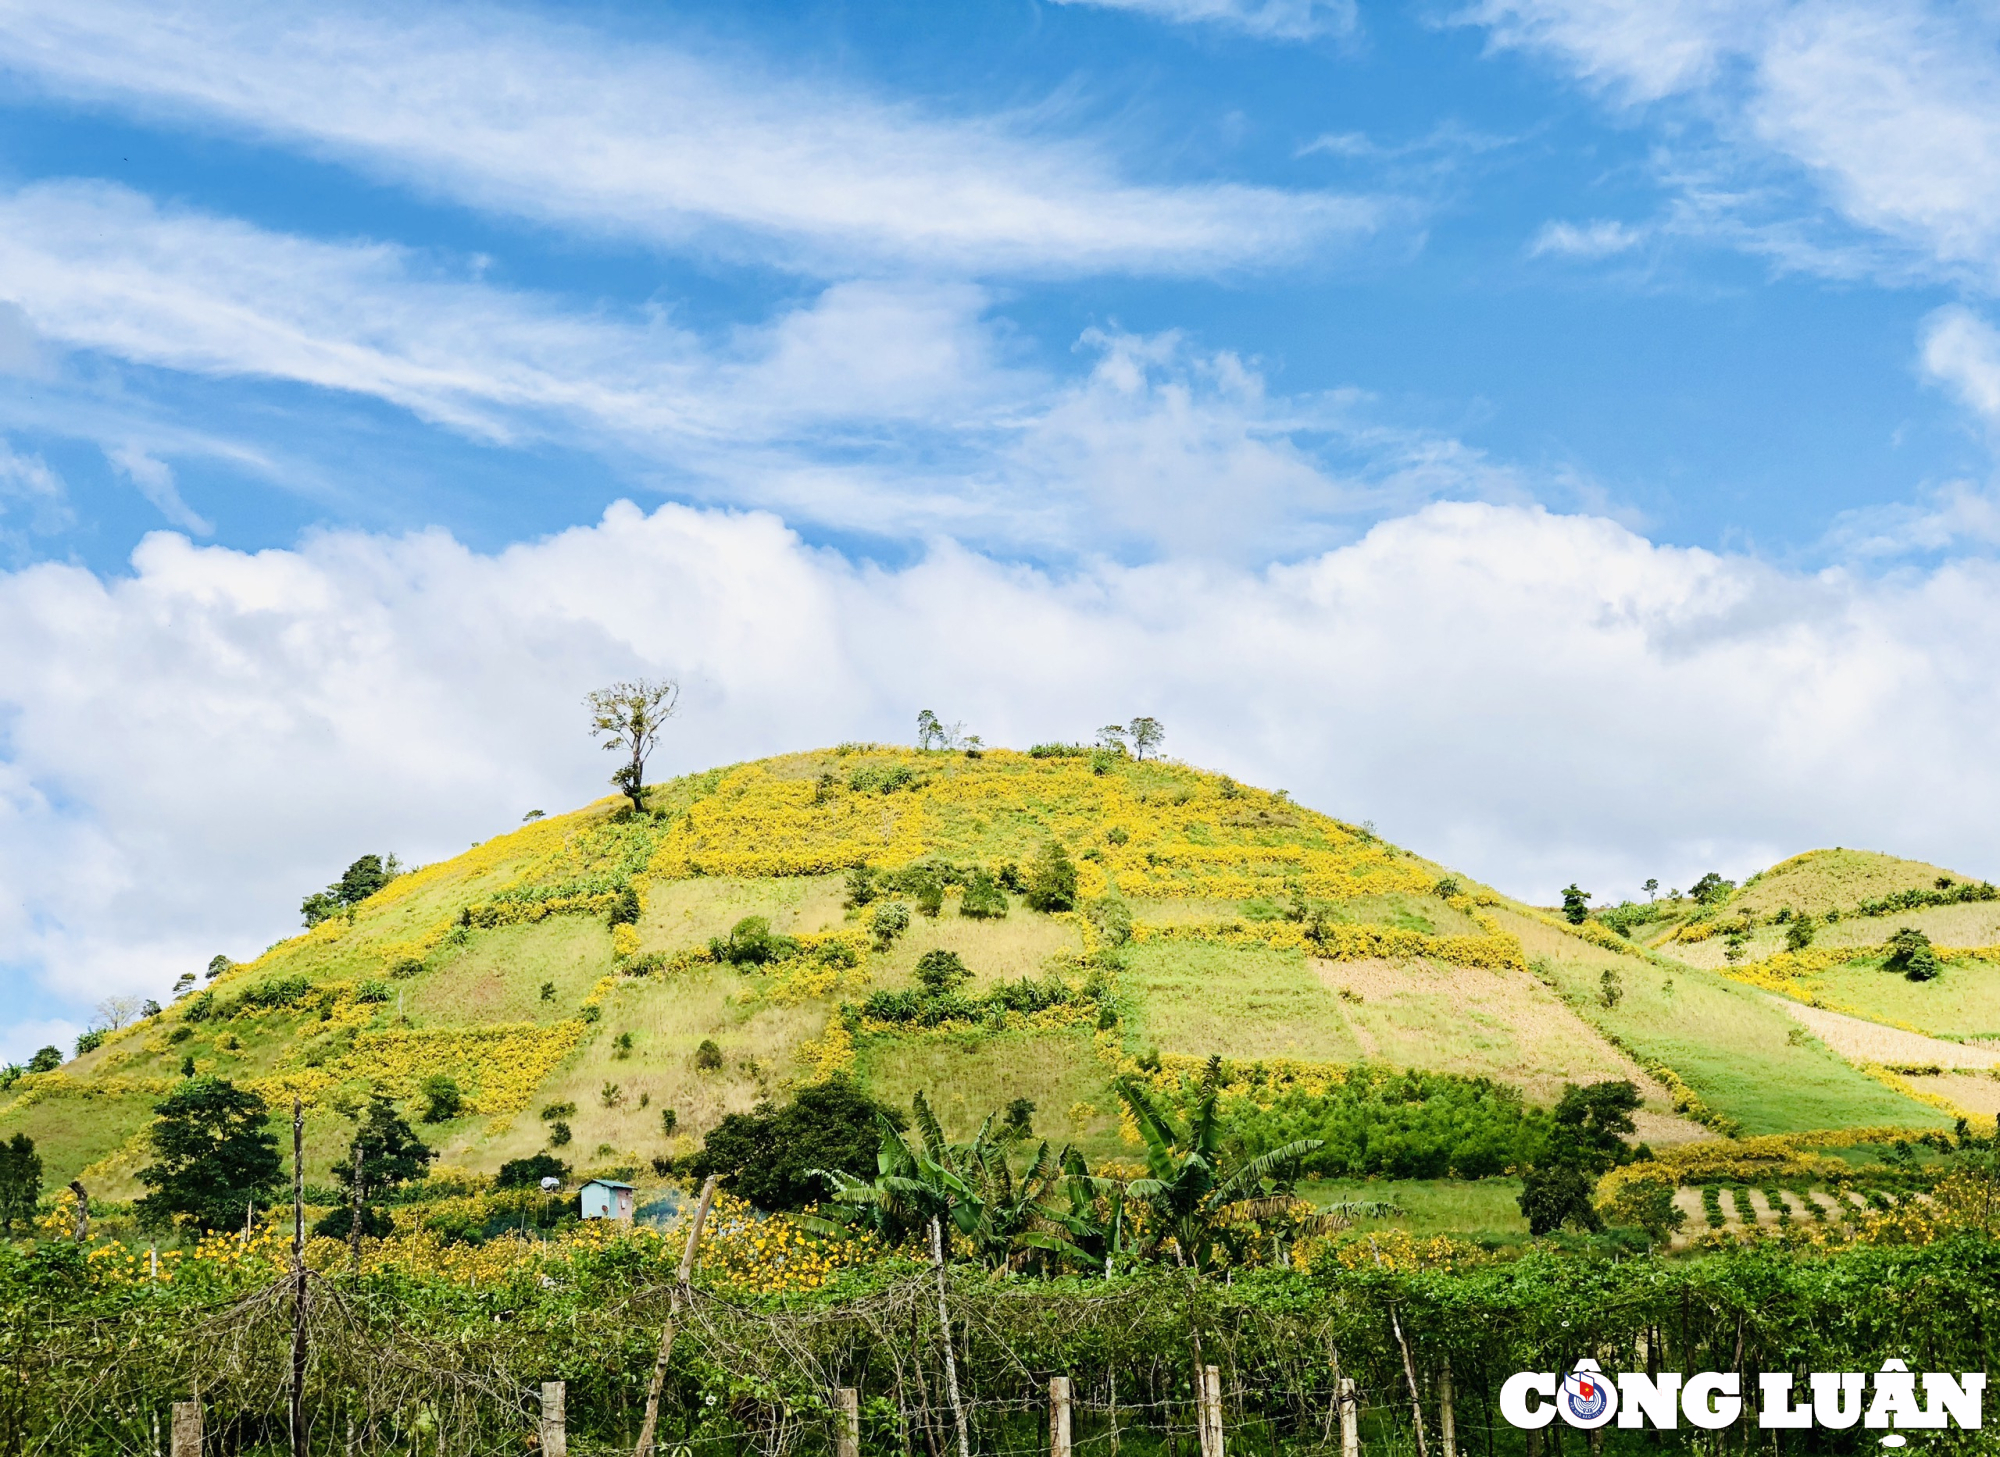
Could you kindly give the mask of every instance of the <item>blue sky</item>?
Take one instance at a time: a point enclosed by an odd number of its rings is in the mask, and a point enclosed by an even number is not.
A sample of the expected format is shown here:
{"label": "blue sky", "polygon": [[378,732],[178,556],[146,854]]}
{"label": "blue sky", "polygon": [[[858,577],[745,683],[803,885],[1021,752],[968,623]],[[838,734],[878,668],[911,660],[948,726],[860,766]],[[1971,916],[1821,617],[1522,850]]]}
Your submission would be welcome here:
{"label": "blue sky", "polygon": [[426,859],[603,787],[573,706],[596,681],[645,671],[682,677],[690,710],[661,770],[857,736],[902,737],[919,706],[1022,743],[1153,710],[1188,758],[1276,784],[1526,896],[1583,876],[1615,900],[1645,877],[1743,871],[1815,843],[1871,844],[1989,874],[1991,811],[1993,432],[1999,423],[2000,25],[1988,12],[1916,3],[1509,0],[1399,6],[1284,0],[313,8],[0,0],[0,876],[0,964],[15,1008],[0,1054],[75,1032],[105,991],[162,989],[185,964],[283,935],[298,897],[366,848]]}

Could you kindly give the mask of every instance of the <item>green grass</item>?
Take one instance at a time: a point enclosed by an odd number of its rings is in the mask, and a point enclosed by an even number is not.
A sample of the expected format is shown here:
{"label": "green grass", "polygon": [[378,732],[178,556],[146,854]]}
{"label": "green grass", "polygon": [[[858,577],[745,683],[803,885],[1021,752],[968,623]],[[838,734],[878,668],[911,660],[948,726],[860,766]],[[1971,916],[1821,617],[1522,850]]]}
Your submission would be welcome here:
{"label": "green grass", "polygon": [[[1812,1040],[1793,1041],[1794,1019],[1756,990],[1694,967],[1659,964],[1603,952],[1502,913],[1511,930],[1518,926],[1531,952],[1540,952],[1553,983],[1592,1024],[1607,1031],[1646,1063],[1661,1062],[1674,1070],[1704,1101],[1753,1135],[1874,1124],[1945,1125],[1951,1121],[1937,1110],[1883,1087]],[[1605,966],[1616,968],[1625,993],[1615,1009],[1605,1009],[1598,1000],[1600,973]]]}
{"label": "green grass", "polygon": [[1863,900],[1910,888],[1930,889],[1940,876],[1964,881],[1970,877],[1930,864],[1861,850],[1835,849],[1804,852],[1764,871],[1737,893],[1730,909],[1748,909],[1762,916],[1789,905],[1793,910],[1822,915],[1827,908],[1849,909]]}
{"label": "green grass", "polygon": [[1020,1033],[954,1038],[929,1037],[878,1043],[863,1047],[856,1062],[865,1087],[880,1100],[906,1110],[915,1091],[924,1091],[951,1137],[970,1137],[987,1113],[1003,1109],[1016,1096],[1035,1102],[1034,1135],[1057,1146],[1072,1141],[1091,1158],[1138,1158],[1138,1151],[1118,1140],[1118,1101],[1109,1086],[1109,1069],[1096,1057],[1088,1032],[1036,1036]]}
{"label": "green grass", "polygon": [[1365,1200],[1382,1201],[1396,1205],[1404,1212],[1385,1218],[1360,1220],[1355,1227],[1360,1230],[1401,1229],[1418,1236],[1449,1234],[1470,1236],[1487,1235],[1509,1240],[1526,1239],[1529,1230],[1517,1204],[1522,1185],[1516,1178],[1491,1178],[1478,1180],[1331,1180],[1302,1182],[1297,1188],[1301,1196],[1316,1204]]}
{"label": "green grass", "polygon": [[1190,942],[1155,942],[1131,948],[1118,987],[1135,1005],[1128,1014],[1127,1037],[1165,1052],[1248,1060],[1282,1057],[1350,1063],[1361,1056],[1361,1048],[1342,1014],[1339,1000],[1320,980],[1301,953]]}
{"label": "green grass", "polygon": [[[600,919],[580,917],[553,917],[538,923],[501,927],[477,935],[468,947],[413,979],[389,983],[403,1010],[418,1027],[525,1021],[551,1022],[575,1015],[578,1004],[612,965],[611,936]],[[554,993],[547,1001],[539,995],[543,983],[553,983]]]}
{"label": "green grass", "polygon": [[1938,1036],[1965,1037],[2000,1034],[2000,967],[1978,961],[1949,964],[1938,978],[1927,982],[1911,982],[1901,975],[1870,964],[1843,966],[1803,980],[1803,989],[1829,1004],[1875,1020],[1901,1023]]}

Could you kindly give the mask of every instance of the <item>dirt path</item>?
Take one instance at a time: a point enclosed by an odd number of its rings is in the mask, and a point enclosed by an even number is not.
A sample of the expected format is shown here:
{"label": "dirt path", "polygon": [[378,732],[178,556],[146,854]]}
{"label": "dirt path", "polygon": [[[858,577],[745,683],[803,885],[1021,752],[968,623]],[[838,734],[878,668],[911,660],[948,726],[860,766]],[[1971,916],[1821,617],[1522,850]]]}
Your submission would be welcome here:
{"label": "dirt path", "polygon": [[1851,1060],[1894,1066],[1927,1066],[1987,1069],[2000,1067],[2000,1050],[1981,1046],[1970,1046],[1886,1026],[1858,1017],[1814,1007],[1774,995],[1770,997],[1835,1052]]}

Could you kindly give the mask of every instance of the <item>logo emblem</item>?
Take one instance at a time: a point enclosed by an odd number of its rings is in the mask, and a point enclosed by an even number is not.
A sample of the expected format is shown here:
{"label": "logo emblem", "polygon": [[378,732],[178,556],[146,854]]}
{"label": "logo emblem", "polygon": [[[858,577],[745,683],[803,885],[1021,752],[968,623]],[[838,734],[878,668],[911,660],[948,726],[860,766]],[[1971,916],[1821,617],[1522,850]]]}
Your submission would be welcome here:
{"label": "logo emblem", "polygon": [[1558,1399],[1565,1422],[1575,1427],[1589,1429],[1605,1425],[1615,1413],[1616,1390],[1594,1361],[1584,1360],[1562,1377]]}

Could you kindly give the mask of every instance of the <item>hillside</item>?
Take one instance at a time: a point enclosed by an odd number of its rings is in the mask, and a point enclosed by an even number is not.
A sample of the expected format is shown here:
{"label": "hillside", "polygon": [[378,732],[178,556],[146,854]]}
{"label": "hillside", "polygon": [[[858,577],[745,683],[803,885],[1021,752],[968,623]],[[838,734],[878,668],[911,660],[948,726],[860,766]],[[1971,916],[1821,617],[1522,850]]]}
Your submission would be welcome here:
{"label": "hillside", "polygon": [[[1110,1083],[1121,1072],[1163,1076],[1216,1052],[1245,1091],[1336,1077],[1355,1062],[1495,1079],[1546,1105],[1567,1082],[1631,1076],[1648,1098],[1641,1133],[1660,1146],[1706,1136],[1681,1110],[1754,1132],[1949,1121],[1944,1112],[1808,1034],[1768,989],[1625,941],[1595,922],[1576,930],[1356,827],[1187,766],[1090,753],[947,752],[850,745],[713,770],[656,786],[638,817],[616,799],[527,824],[453,859],[399,877],[356,907],[272,948],[54,1072],[26,1076],[0,1099],[0,1136],[25,1129],[45,1152],[51,1184],[83,1171],[96,1194],[130,1196],[151,1107],[188,1064],[309,1105],[309,1160],[324,1167],[348,1133],[341,1110],[371,1086],[420,1106],[426,1077],[450,1076],[463,1106],[431,1130],[447,1166],[478,1172],[548,1146],[558,1120],[571,1132],[558,1151],[581,1170],[635,1170],[690,1151],[722,1115],[842,1070],[894,1102],[924,1088],[956,1133],[1017,1097],[1033,1100],[1036,1132],[1099,1154],[1129,1154]],[[1077,870],[1077,909],[1045,915],[1026,906],[1021,877],[1052,840],[1065,846]],[[921,956],[955,951],[972,976],[947,1005],[905,996]],[[901,905],[908,928],[878,934],[878,907]],[[872,900],[849,884],[857,866],[880,872]]]}

